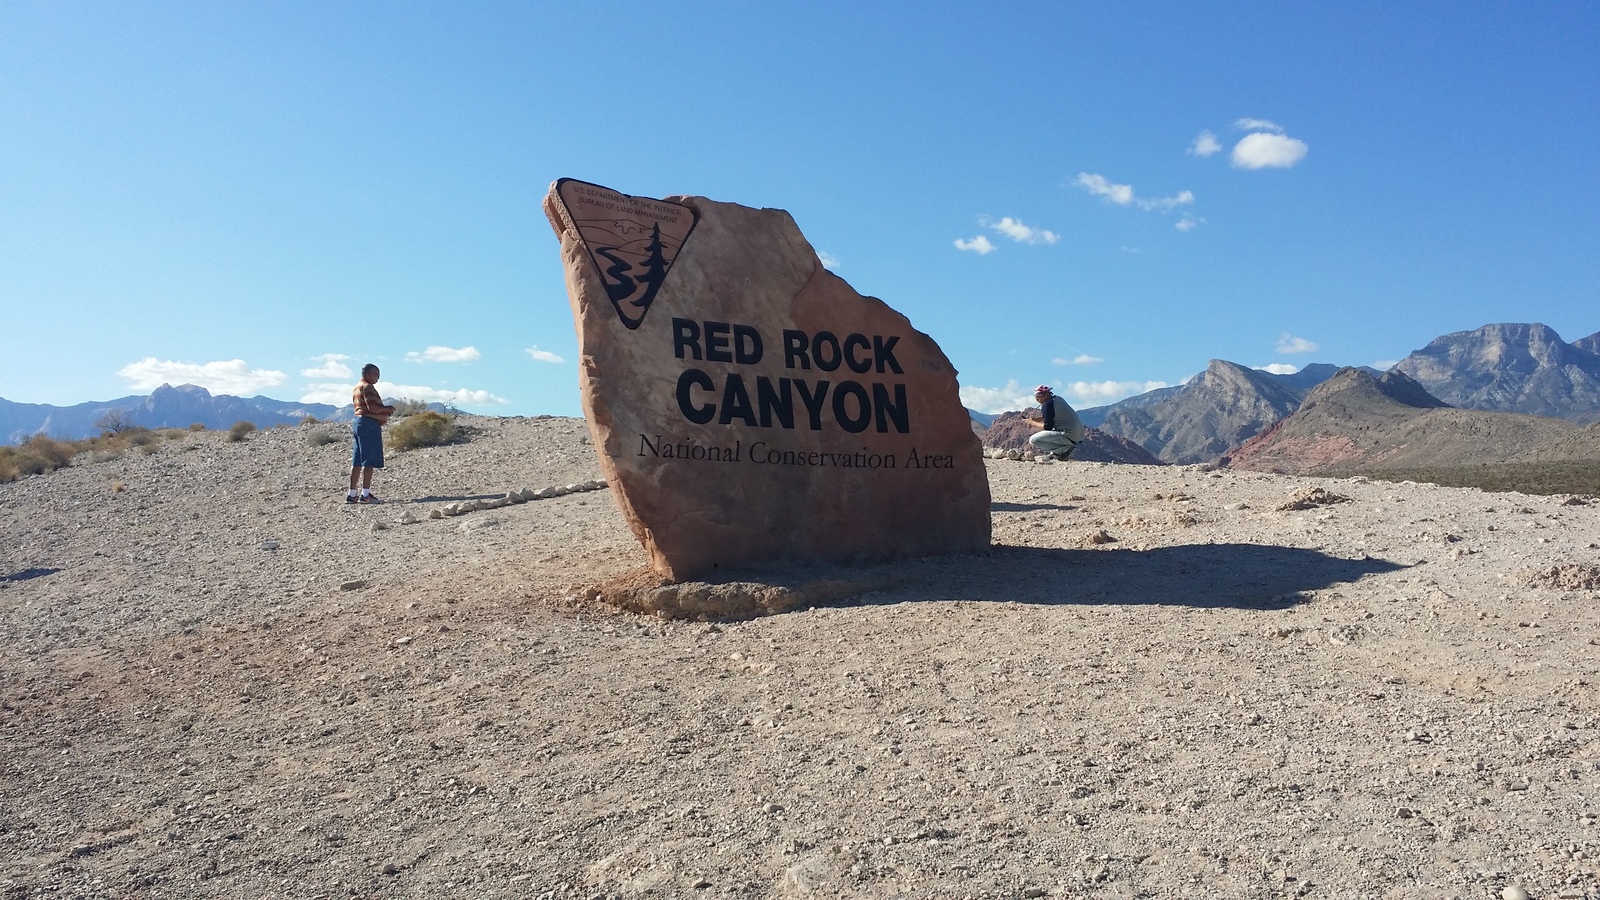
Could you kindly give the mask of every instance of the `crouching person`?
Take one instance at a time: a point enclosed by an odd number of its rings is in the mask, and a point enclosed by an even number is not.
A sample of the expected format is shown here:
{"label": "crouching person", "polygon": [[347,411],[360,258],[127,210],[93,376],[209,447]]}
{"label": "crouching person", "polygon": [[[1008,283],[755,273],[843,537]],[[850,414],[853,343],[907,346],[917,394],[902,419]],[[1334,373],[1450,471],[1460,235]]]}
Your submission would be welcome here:
{"label": "crouching person", "polygon": [[1035,399],[1040,405],[1040,418],[1034,418],[1030,415],[1030,424],[1040,431],[1030,436],[1029,442],[1036,452],[1060,460],[1068,459],[1077,445],[1083,441],[1085,435],[1084,428],[1078,416],[1069,404],[1054,394],[1049,385],[1040,385],[1035,391]]}

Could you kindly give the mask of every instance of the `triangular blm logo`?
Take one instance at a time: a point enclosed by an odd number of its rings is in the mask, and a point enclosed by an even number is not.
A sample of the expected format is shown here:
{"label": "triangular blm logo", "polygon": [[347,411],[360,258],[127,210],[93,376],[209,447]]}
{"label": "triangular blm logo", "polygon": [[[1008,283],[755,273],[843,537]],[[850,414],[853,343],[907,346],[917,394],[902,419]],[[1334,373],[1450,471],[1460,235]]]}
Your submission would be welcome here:
{"label": "triangular blm logo", "polygon": [[557,231],[569,231],[578,237],[596,268],[601,281],[624,326],[631,330],[639,328],[664,280],[697,221],[697,214],[690,207],[655,199],[626,195],[611,189],[572,179],[560,179],[554,184],[544,206]]}

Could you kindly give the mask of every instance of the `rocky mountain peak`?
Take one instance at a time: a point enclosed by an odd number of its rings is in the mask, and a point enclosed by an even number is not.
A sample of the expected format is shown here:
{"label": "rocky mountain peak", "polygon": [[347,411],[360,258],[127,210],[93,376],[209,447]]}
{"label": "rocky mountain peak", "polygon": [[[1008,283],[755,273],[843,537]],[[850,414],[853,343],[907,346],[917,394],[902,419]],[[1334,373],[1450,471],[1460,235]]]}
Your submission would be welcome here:
{"label": "rocky mountain peak", "polygon": [[1397,364],[1394,368],[1414,379],[1431,394],[1455,407],[1551,416],[1586,422],[1600,420],[1600,357],[1586,349],[1564,342],[1554,330],[1540,323],[1501,323],[1441,336]]}

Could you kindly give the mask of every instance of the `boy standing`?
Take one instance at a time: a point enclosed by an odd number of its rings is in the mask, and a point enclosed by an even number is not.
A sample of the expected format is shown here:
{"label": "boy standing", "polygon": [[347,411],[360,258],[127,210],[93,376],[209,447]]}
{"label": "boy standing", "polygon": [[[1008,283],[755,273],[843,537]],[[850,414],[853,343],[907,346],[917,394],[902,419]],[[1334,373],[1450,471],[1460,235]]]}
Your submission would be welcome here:
{"label": "boy standing", "polygon": [[[381,428],[395,411],[394,406],[384,405],[375,385],[379,379],[379,367],[368,362],[362,369],[362,380],[353,388],[352,401],[356,418],[353,425],[354,445],[347,503],[378,503],[382,502],[370,490],[374,469],[384,466]],[[358,479],[361,487],[359,496],[357,492]]]}

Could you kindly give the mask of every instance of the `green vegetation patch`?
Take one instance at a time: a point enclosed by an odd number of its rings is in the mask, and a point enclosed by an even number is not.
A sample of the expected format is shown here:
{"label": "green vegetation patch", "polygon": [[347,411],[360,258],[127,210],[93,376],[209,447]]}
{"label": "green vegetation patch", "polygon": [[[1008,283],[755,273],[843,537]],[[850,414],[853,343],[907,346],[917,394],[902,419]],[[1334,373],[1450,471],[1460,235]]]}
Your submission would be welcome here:
{"label": "green vegetation patch", "polygon": [[1487,492],[1517,492],[1542,495],[1557,494],[1600,495],[1600,462],[1570,460],[1557,462],[1484,464],[1469,466],[1446,466],[1403,469],[1370,470],[1359,473],[1372,478],[1387,481],[1413,481],[1451,487],[1475,487]]}

